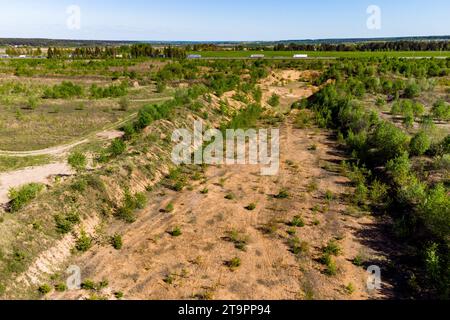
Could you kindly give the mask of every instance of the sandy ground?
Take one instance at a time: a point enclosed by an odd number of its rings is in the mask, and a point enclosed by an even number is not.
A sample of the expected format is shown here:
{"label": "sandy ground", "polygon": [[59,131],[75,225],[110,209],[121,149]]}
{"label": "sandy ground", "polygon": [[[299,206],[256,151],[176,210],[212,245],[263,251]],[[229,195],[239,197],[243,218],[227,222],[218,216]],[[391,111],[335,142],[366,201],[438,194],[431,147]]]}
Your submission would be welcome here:
{"label": "sandy ground", "polygon": [[42,183],[47,184],[51,182],[51,177],[61,175],[70,175],[74,173],[67,163],[53,163],[47,165],[35,167],[28,168],[12,172],[0,173],[0,205],[4,205],[9,201],[8,197],[8,193],[10,188],[15,188],[26,184],[33,183]]}
{"label": "sandy ground", "polygon": [[[381,292],[368,292],[366,288],[367,274],[364,268],[354,266],[351,261],[360,253],[373,261],[382,261],[387,258],[380,252],[366,244],[364,231],[377,229],[376,220],[370,216],[352,217],[345,215],[348,208],[342,199],[353,192],[346,178],[322,168],[322,163],[337,163],[343,159],[336,151],[334,142],[323,132],[317,132],[313,129],[297,130],[288,122],[282,126],[282,167],[279,176],[267,177],[259,176],[259,166],[235,166],[209,167],[205,173],[206,181],[193,183],[192,189],[177,193],[163,188],[157,190],[152,193],[149,207],[140,213],[138,221],[130,225],[113,223],[108,230],[108,234],[123,233],[124,247],[121,251],[115,251],[109,244],[98,245],[89,252],[72,260],[69,264],[81,266],[83,278],[98,281],[107,279],[110,285],[99,294],[113,299],[113,292],[122,291],[127,299],[351,299],[388,298],[392,295],[390,283],[384,283]],[[338,239],[343,254],[336,258],[339,274],[330,277],[324,274],[324,266],[318,262],[323,248],[331,239]],[[288,222],[299,214],[305,221],[304,228],[294,228],[299,239],[304,243],[305,251],[297,255],[290,251],[290,239]],[[61,294],[52,294],[51,299],[77,299],[90,297],[91,293],[84,291],[71,291]],[[238,249],[227,237],[229,231],[234,231],[247,241],[245,250]],[[226,264],[236,256],[241,260],[241,266],[232,271]],[[277,199],[273,197],[282,189],[287,189],[290,195],[288,199]],[[336,197],[331,204],[325,200],[324,193],[329,189]],[[168,233],[178,225],[182,231],[182,235],[176,238]],[[173,203],[175,209],[172,213],[161,212],[169,203]],[[317,183],[317,191],[308,192],[308,187],[312,182]],[[251,203],[256,203],[256,209],[252,211],[244,209]],[[351,283],[356,292],[349,294],[346,288]],[[235,198],[231,200],[224,199],[227,194],[234,194]],[[312,144],[317,146],[317,151],[309,151]],[[317,213],[317,208],[328,208]],[[208,194],[201,193],[206,187]]]}

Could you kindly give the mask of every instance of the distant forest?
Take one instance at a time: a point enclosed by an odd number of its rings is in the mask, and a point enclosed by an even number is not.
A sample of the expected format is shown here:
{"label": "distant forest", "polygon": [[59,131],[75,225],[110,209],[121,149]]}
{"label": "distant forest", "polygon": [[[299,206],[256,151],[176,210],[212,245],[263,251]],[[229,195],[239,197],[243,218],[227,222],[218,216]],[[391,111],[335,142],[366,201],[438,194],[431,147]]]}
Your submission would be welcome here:
{"label": "distant forest", "polygon": [[344,45],[348,46],[352,44],[362,45],[370,43],[403,43],[411,42],[418,43],[425,43],[429,42],[448,43],[450,40],[450,36],[430,36],[428,37],[407,37],[385,38],[365,38],[343,39],[291,40],[273,41],[269,42],[265,41],[227,41],[206,41],[202,42],[188,41],[120,41],[98,40],[75,40],[53,39],[37,39],[15,38],[0,38],[0,46],[20,46],[43,47],[92,47],[119,46],[137,44],[150,44],[156,46],[185,46],[208,45],[221,47],[228,46],[233,46],[249,48],[264,47],[279,47],[283,46],[288,47],[295,45],[299,46],[304,45],[314,45],[321,48],[321,45]]}

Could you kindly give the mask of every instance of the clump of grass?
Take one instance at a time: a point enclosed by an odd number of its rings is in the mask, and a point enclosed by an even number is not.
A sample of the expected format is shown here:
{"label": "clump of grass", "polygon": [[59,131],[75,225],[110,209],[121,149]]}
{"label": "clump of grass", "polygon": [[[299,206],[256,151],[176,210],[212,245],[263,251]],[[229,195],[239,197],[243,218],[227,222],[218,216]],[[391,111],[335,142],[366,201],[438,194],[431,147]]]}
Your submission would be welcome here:
{"label": "clump of grass", "polygon": [[169,232],[169,234],[173,237],[178,237],[182,235],[182,232],[180,227],[178,226],[177,225],[174,229]]}
{"label": "clump of grass", "polygon": [[288,243],[290,248],[290,250],[293,254],[297,255],[301,254],[306,253],[309,251],[309,245],[307,242],[303,241],[301,241],[298,237],[294,237],[290,239],[289,239]]}
{"label": "clump of grass", "polygon": [[353,259],[352,263],[356,266],[361,267],[364,265],[365,261],[365,260],[362,255],[358,255]]}
{"label": "clump of grass", "polygon": [[275,234],[279,228],[278,221],[275,219],[273,219],[268,222],[264,224],[260,227],[260,229],[264,234],[271,235]]}
{"label": "clump of grass", "polygon": [[297,214],[288,224],[289,226],[294,227],[304,227],[305,225],[305,223],[302,217],[298,215]]}
{"label": "clump of grass", "polygon": [[325,254],[337,256],[340,255],[342,250],[341,249],[339,245],[335,240],[331,240],[323,249],[323,253]]}
{"label": "clump of grass", "polygon": [[120,300],[124,297],[124,293],[119,291],[117,292],[115,292],[114,295],[116,299]]}
{"label": "clump of grass", "polygon": [[123,247],[123,240],[121,235],[117,234],[113,236],[112,236],[110,241],[113,248],[117,250],[121,250]]}
{"label": "clump of grass", "polygon": [[307,192],[310,193],[316,192],[319,188],[318,182],[315,180],[313,181],[311,181],[307,186]]}
{"label": "clump of grass", "polygon": [[252,203],[245,207],[246,210],[250,211],[254,211],[256,209],[257,205],[254,203]]}
{"label": "clump of grass", "polygon": [[83,153],[79,152],[74,152],[69,156],[68,161],[69,165],[74,169],[78,171],[81,171],[85,169],[87,164],[87,159],[85,155]]}
{"label": "clump of grass", "polygon": [[330,202],[334,200],[335,198],[334,194],[329,190],[327,190],[325,194],[325,199]]}
{"label": "clump of grass", "polygon": [[84,290],[95,291],[99,291],[104,289],[108,287],[109,283],[109,281],[105,279],[97,283],[89,279],[87,279],[81,284],[81,288]]}
{"label": "clump of grass", "polygon": [[207,188],[205,188],[201,190],[200,193],[205,195],[209,193],[209,189]]}
{"label": "clump of grass", "polygon": [[290,197],[289,193],[287,189],[282,189],[278,194],[274,196],[277,199],[286,199]]}
{"label": "clump of grass", "polygon": [[337,266],[335,261],[331,255],[327,253],[323,254],[323,255],[320,262],[326,266],[325,274],[330,275],[328,276],[333,276],[337,274]]}
{"label": "clump of grass", "polygon": [[295,228],[289,228],[287,231],[288,235],[292,236],[296,235],[297,232]]}
{"label": "clump of grass", "polygon": [[224,198],[228,200],[233,200],[235,199],[235,195],[232,193],[228,193]]}
{"label": "clump of grass", "polygon": [[163,280],[166,284],[173,285],[176,280],[176,275],[172,274],[168,274]]}
{"label": "clump of grass", "polygon": [[170,213],[174,211],[175,209],[174,205],[172,202],[168,204],[165,208],[160,211],[162,211],[166,213]]}
{"label": "clump of grass", "polygon": [[236,257],[230,260],[231,261],[226,262],[226,264],[231,271],[235,271],[241,266],[242,262],[240,258]]}
{"label": "clump of grass", "polygon": [[58,283],[60,284],[56,284],[55,287],[55,291],[60,292],[64,292],[68,290],[66,289],[68,289],[66,284],[62,283]]}
{"label": "clump of grass", "polygon": [[234,230],[232,231],[227,232],[227,236],[225,239],[230,242],[232,242],[235,246],[235,248],[242,251],[246,251],[246,247],[248,243],[248,236],[240,234],[238,231]]}
{"label": "clump of grass", "polygon": [[316,144],[312,144],[312,145],[308,147],[308,151],[315,151],[319,148],[318,147]]}
{"label": "clump of grass", "polygon": [[345,288],[346,292],[350,295],[352,295],[356,290],[354,285],[352,284],[354,283],[349,283]]}

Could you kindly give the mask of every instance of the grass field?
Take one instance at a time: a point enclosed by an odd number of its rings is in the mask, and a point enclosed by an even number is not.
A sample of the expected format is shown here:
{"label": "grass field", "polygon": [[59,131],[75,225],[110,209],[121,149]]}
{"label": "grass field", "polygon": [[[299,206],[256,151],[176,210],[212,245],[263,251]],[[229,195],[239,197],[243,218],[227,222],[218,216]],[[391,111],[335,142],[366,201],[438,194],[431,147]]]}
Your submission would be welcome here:
{"label": "grass field", "polygon": [[308,51],[304,52],[286,51],[266,51],[262,52],[254,51],[204,51],[200,52],[189,52],[189,54],[199,54],[204,58],[233,58],[237,59],[242,58],[250,58],[251,55],[256,54],[264,54],[266,58],[292,58],[294,54],[308,54],[309,57],[314,58],[356,58],[379,57],[409,57],[413,58],[432,57],[450,57],[450,51],[409,51],[387,52],[318,52]]}

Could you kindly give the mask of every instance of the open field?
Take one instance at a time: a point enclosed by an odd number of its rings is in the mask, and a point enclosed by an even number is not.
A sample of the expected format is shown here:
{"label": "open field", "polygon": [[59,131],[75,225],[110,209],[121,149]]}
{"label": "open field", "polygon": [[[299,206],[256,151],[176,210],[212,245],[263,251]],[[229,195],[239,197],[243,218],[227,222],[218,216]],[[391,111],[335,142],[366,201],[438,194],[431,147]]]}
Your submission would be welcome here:
{"label": "open field", "polygon": [[200,55],[204,58],[229,58],[238,59],[249,58],[255,54],[264,54],[266,58],[292,58],[296,54],[306,54],[311,58],[357,58],[384,57],[407,58],[424,58],[435,57],[446,58],[450,57],[450,51],[404,51],[382,52],[335,52],[293,51],[200,51],[196,52],[189,52],[189,54],[196,54]]}

